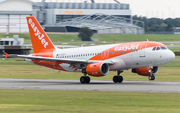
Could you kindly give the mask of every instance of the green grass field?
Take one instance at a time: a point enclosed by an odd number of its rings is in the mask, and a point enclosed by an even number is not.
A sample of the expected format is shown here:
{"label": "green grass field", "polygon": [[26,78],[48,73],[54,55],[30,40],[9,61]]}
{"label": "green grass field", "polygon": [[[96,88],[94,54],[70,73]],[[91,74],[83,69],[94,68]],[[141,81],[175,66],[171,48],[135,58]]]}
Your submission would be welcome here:
{"label": "green grass field", "polygon": [[[151,41],[180,41],[180,35],[161,35],[145,34],[138,35],[134,34],[95,34],[91,37],[93,38],[97,38],[101,41],[107,41],[111,42],[115,41],[119,42],[123,42],[140,41],[146,41],[148,39]],[[64,42],[68,42],[72,40],[73,39],[75,41],[80,41],[80,40],[77,35],[78,34],[48,34],[48,35],[53,42],[58,42],[56,41]],[[25,38],[26,41],[30,40],[30,36],[29,34],[25,34],[19,33],[18,32],[19,37],[24,38]],[[0,37],[1,38],[5,38],[6,36],[5,32],[3,35],[1,32]],[[18,33],[11,33],[10,33],[9,37],[12,38],[14,34],[18,35],[16,34]]]}
{"label": "green grass field", "polygon": [[[97,38],[101,41],[96,42],[90,41],[82,41],[78,38],[77,34],[50,34],[48,35],[55,45],[61,45],[65,43],[68,45],[72,45],[81,46],[83,43],[83,46],[92,46],[92,44],[95,45],[100,45],[116,43],[130,42],[139,41],[146,41],[148,38],[151,41],[180,41],[180,35],[152,35],[144,34],[140,35],[130,34],[94,34],[92,38]],[[31,43],[30,39],[30,35],[28,34],[18,34],[20,38],[21,37],[24,38],[26,44],[30,44]],[[180,47],[171,47],[170,49],[175,52],[180,52]],[[0,37],[1,38],[5,38],[6,36],[6,34],[2,34],[1,32]],[[10,36],[11,39],[15,33],[11,33]],[[179,43],[172,43],[175,45],[180,45]],[[170,45],[168,42],[166,45]],[[73,40],[75,41],[70,41]]]}
{"label": "green grass field", "polygon": [[125,92],[118,92],[96,91],[65,91],[43,90],[4,90],[0,89],[0,113],[180,113],[180,95],[171,93],[145,93]]}

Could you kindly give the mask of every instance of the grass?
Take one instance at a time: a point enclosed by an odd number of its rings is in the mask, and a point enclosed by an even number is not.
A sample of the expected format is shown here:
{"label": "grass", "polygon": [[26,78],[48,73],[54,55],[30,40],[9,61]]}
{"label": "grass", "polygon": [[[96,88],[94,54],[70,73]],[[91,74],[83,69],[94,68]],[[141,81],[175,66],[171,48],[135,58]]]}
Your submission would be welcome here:
{"label": "grass", "polygon": [[[66,72],[55,70],[40,66],[24,61],[21,59],[7,59],[4,61],[0,60],[0,70],[1,68],[0,78],[14,78],[33,79],[64,79],[79,80],[80,76],[84,75],[81,73],[76,73]],[[180,75],[179,77],[180,69],[179,71],[180,63],[180,57],[176,57],[173,61],[165,65],[161,66],[160,67],[158,74],[156,76],[156,81],[180,81]],[[146,77],[140,76],[131,72],[131,70],[127,70],[122,73],[122,75],[124,78],[124,80],[135,81],[133,80],[142,81],[148,81],[148,78]],[[91,80],[112,80],[113,76],[116,75],[116,72],[110,72],[107,76],[103,77],[98,77],[100,78],[95,77],[91,77]]]}
{"label": "grass", "polygon": [[167,93],[147,93],[125,92],[117,92],[95,91],[60,91],[50,90],[52,91],[46,90],[9,90],[1,89],[0,92],[0,112],[3,113],[13,113],[11,112],[20,113],[58,113],[56,112],[65,113],[113,113],[120,113],[118,112],[125,113],[169,113],[167,112],[175,113],[179,113],[180,111],[180,96],[179,94]]}
{"label": "grass", "polygon": [[[62,44],[67,43],[67,45],[71,45],[80,46],[83,44],[83,46],[93,46],[90,44],[99,45],[109,44],[116,43],[130,42],[137,41],[146,41],[148,38],[151,41],[180,41],[180,35],[159,35],[145,34],[141,35],[131,34],[94,34],[92,38],[97,38],[101,41],[96,42],[88,41],[82,41],[78,38],[77,34],[50,34],[48,35],[55,45],[64,45]],[[31,43],[30,36],[31,35],[27,34],[20,33],[19,36],[25,39],[25,44],[29,44]],[[180,52],[180,47],[171,47],[170,49],[175,52]],[[9,37],[13,38],[13,35],[17,35],[17,33],[10,33]],[[2,34],[1,32],[0,37],[1,38],[5,38],[6,36],[6,34]],[[180,45],[175,43],[174,43],[174,45]],[[73,40],[75,41],[70,41]],[[168,43],[167,45],[169,45]]]}
{"label": "grass", "polygon": [[[115,41],[119,42],[123,42],[140,41],[146,41],[148,39],[151,41],[180,41],[180,35],[161,35],[145,34],[140,34],[142,35],[134,34],[95,34],[91,37],[93,38],[97,38],[101,41],[107,41],[111,42]],[[76,43],[76,41],[80,41],[80,40],[77,35],[78,34],[48,34],[48,35],[53,42],[59,42],[57,41],[64,42],[68,42],[72,40],[73,39]],[[30,40],[30,35],[28,34],[18,33],[19,37],[25,38],[26,41]],[[3,35],[1,32],[0,37],[1,38],[5,38],[6,36],[5,32]],[[14,34],[17,35],[17,33],[10,33],[9,37],[11,37],[12,38]]]}
{"label": "grass", "polygon": [[[71,45],[80,46],[83,44],[83,46],[93,46],[90,44],[99,45],[109,44],[116,43],[130,42],[139,41],[146,41],[148,38],[151,41],[180,41],[180,35],[162,35],[144,34],[140,35],[134,34],[94,34],[92,38],[97,38],[101,41],[96,42],[88,41],[82,41],[78,38],[77,34],[48,34],[48,35],[55,45],[64,45],[62,44],[67,43],[67,45]],[[25,39],[25,44],[29,44],[31,43],[30,36],[31,35],[27,34],[20,33],[19,36]],[[170,49],[175,52],[180,52],[180,47],[171,47]],[[17,33],[10,33],[9,37],[13,38],[13,35],[17,35]],[[5,38],[6,36],[6,34],[2,34],[1,32],[0,37],[1,38]],[[174,43],[174,45],[180,45],[175,43]],[[169,45],[169,44],[170,43],[166,44]],[[75,41],[70,41],[73,40]]]}

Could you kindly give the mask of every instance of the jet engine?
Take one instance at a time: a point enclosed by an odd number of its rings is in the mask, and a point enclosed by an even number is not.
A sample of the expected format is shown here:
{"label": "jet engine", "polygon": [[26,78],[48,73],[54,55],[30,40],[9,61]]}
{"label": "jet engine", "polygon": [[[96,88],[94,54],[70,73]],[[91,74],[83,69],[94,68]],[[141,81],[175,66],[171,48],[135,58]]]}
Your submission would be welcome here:
{"label": "jet engine", "polygon": [[[132,73],[137,73],[138,75],[145,76],[150,76],[149,70],[148,67],[144,67],[142,68],[138,68],[132,69]],[[159,67],[158,66],[154,66],[152,70],[152,74],[155,75],[158,73]]]}
{"label": "jet engine", "polygon": [[98,77],[107,75],[109,71],[109,65],[105,63],[101,62],[97,63],[88,64],[86,68],[86,72],[88,75]]}

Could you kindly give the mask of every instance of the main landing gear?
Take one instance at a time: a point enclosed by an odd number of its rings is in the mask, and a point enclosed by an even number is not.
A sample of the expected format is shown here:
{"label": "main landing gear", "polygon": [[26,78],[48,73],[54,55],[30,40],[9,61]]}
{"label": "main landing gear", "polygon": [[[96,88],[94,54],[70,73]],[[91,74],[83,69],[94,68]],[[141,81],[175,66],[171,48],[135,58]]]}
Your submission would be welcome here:
{"label": "main landing gear", "polygon": [[85,72],[84,75],[84,76],[81,77],[80,80],[81,83],[83,84],[87,83],[86,84],[90,83],[90,77],[88,75],[87,77]]}
{"label": "main landing gear", "polygon": [[[123,78],[124,77],[120,76],[120,73],[124,72],[122,71],[117,71],[117,76],[114,76],[113,78],[113,82],[116,83],[122,83],[123,82]],[[84,77],[83,75],[80,79],[80,81],[82,84],[86,84],[90,83],[90,77],[85,75],[87,75],[87,73],[84,73]]]}
{"label": "main landing gear", "polygon": [[123,77],[119,75],[121,74],[120,73],[124,72],[122,71],[117,71],[117,76],[114,76],[113,78],[113,82],[116,83],[122,83],[123,81]]}

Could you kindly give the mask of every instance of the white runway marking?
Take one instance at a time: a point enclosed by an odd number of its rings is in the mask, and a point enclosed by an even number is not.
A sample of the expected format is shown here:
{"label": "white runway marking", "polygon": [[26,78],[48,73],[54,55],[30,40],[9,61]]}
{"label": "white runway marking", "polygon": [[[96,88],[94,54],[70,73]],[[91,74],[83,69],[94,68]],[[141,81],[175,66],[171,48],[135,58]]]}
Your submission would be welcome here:
{"label": "white runway marking", "polygon": [[90,84],[82,84],[78,81],[80,80],[56,80],[28,79],[0,79],[0,89],[27,89],[46,90],[79,90],[98,91],[114,91],[133,92],[154,92],[173,93],[180,93],[180,82],[166,82],[148,81],[124,81],[123,83],[119,84],[115,84],[111,81],[102,81],[92,80]]}

